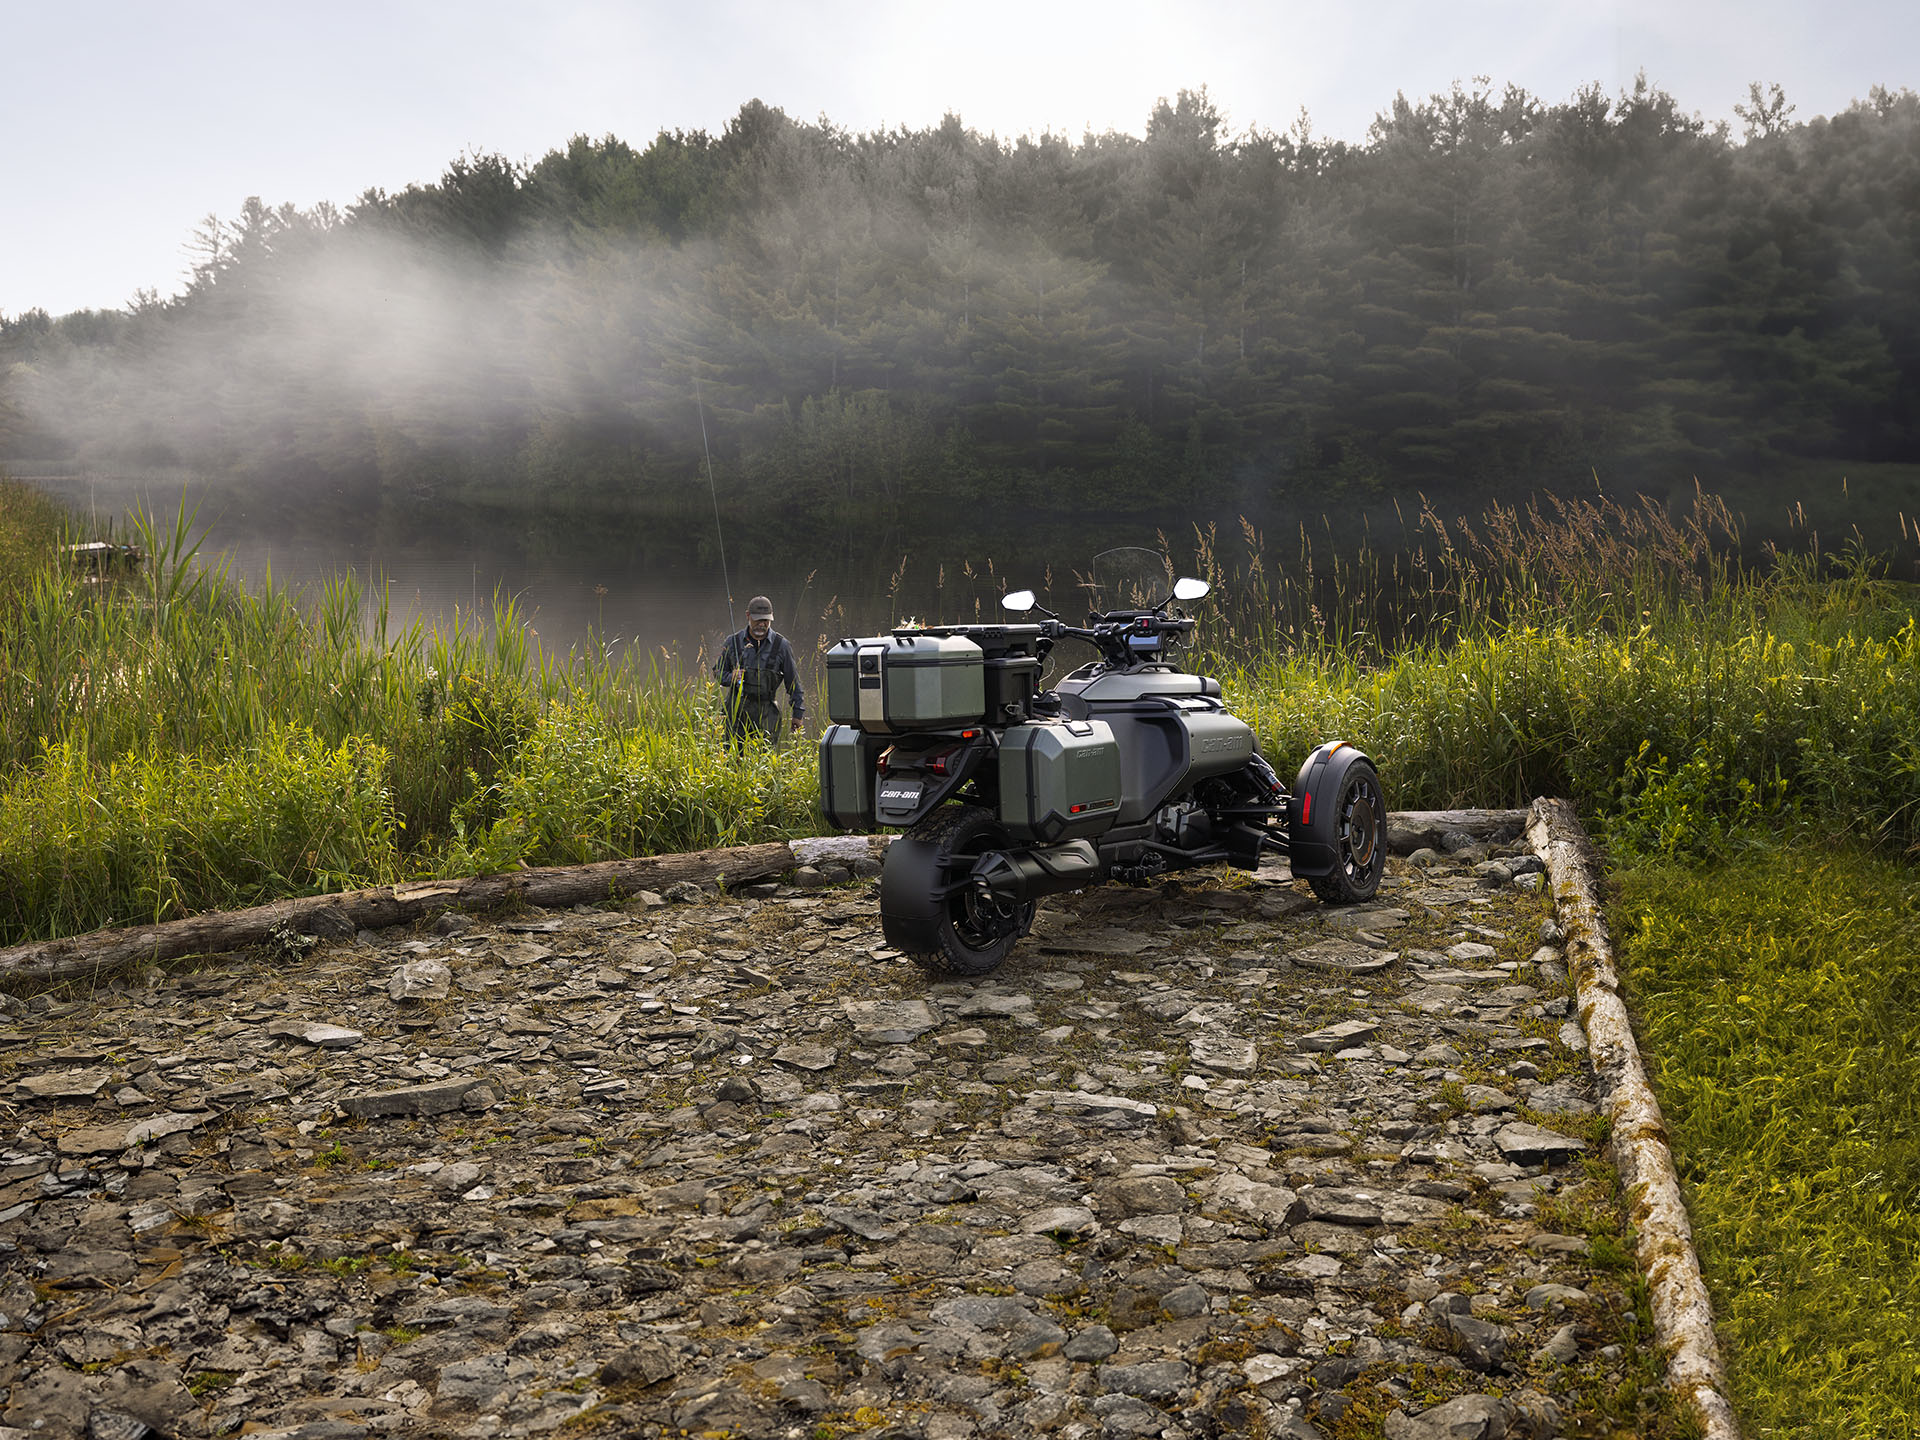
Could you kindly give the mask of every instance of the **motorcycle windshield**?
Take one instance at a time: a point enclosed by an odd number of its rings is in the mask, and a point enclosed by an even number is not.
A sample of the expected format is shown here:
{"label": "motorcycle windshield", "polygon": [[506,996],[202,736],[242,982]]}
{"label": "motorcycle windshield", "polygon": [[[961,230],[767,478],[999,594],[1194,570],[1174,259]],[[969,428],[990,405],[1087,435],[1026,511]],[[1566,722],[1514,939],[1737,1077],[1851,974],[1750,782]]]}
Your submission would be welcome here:
{"label": "motorcycle windshield", "polygon": [[1169,559],[1159,551],[1140,547],[1123,547],[1102,552],[1094,557],[1081,585],[1091,611],[1101,613],[1122,610],[1152,609],[1166,600],[1172,591],[1173,570]]}

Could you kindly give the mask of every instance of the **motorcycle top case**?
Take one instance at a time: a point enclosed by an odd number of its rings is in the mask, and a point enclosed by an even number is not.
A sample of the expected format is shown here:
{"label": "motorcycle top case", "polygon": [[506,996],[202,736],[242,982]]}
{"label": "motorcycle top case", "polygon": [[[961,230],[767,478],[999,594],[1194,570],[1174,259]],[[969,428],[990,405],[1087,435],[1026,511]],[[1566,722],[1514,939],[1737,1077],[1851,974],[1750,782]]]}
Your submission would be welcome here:
{"label": "motorcycle top case", "polygon": [[910,633],[839,641],[826,654],[829,719],[872,733],[883,734],[984,722],[986,707],[983,653],[979,645],[965,637]]}
{"label": "motorcycle top case", "polygon": [[833,725],[823,734],[819,746],[821,811],[829,822],[840,829],[871,830],[874,826],[876,761],[883,742],[849,725]]}
{"label": "motorcycle top case", "polygon": [[1018,838],[1050,843],[1098,835],[1113,825],[1121,803],[1121,757],[1112,729],[1104,720],[1050,720],[1008,727],[1001,739],[998,776],[1001,821]]}

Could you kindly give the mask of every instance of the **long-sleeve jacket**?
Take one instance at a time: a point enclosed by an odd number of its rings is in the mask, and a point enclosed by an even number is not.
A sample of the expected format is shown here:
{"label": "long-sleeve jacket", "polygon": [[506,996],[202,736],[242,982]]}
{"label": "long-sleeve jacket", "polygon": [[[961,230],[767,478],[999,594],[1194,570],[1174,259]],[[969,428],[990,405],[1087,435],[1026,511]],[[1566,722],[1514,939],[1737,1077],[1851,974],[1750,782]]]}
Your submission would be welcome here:
{"label": "long-sleeve jacket", "polygon": [[750,704],[772,703],[780,686],[784,684],[788,692],[792,714],[797,719],[805,716],[805,701],[794,651],[786,637],[771,629],[763,640],[755,641],[749,630],[744,629],[728,637],[714,666],[715,676],[724,682],[735,669],[742,670],[741,699]]}

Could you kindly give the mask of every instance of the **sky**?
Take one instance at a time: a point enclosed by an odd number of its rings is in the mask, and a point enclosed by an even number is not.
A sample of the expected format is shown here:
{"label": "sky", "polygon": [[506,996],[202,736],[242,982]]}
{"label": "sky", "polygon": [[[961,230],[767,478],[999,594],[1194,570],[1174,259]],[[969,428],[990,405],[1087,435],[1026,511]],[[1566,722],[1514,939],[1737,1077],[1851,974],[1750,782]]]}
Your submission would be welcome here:
{"label": "sky", "polygon": [[1155,100],[1204,86],[1234,132],[1288,129],[1305,108],[1316,135],[1358,142],[1397,92],[1418,98],[1481,75],[1557,102],[1593,81],[1616,93],[1642,72],[1692,112],[1729,123],[1750,82],[1781,83],[1799,121],[1841,110],[1875,85],[1920,88],[1920,6],[1888,0],[1340,0],[1097,0],[706,0],[542,0],[541,4],[480,0],[330,0],[326,6],[203,0],[0,0],[0,54],[7,57],[0,139],[0,314],[125,306],[141,288],[169,296],[183,288],[191,233],[209,215],[231,218],[247,196],[304,207],[436,179],[464,151],[532,161],[579,133],[643,145],[662,129],[719,131],[749,98],[854,131],[934,125],[949,111],[977,130],[1003,136],[1143,130]]}

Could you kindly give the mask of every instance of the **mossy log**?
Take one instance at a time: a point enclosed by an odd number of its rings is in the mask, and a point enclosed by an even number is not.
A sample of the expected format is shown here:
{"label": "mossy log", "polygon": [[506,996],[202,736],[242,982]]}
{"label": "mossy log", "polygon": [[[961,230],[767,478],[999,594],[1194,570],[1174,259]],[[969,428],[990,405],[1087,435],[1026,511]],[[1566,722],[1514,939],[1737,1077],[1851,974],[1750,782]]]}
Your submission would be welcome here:
{"label": "mossy log", "polygon": [[[103,930],[0,949],[0,983],[43,983],[81,978],[124,966],[155,963],[190,955],[223,953],[271,942],[276,932],[339,939],[357,932],[411,923],[450,908],[484,911],[510,902],[550,908],[628,898],[645,889],[659,890],[683,881],[736,885],[778,876],[798,865],[847,860],[880,853],[889,837],[842,836],[805,839],[561,867],[533,868],[487,876],[375,888],[282,900],[240,911],[215,911],[151,925]],[[1389,844],[1401,854],[1455,829],[1488,839],[1508,839],[1523,829],[1527,812],[1519,810],[1398,811],[1389,816]]]}
{"label": "mossy log", "polygon": [[737,885],[780,875],[802,861],[786,841],[764,844],[612,861],[569,867],[531,868],[487,876],[382,887],[282,900],[245,910],[209,912],[162,923],[28,943],[0,950],[0,981],[54,981],[80,978],[111,968],[242,949],[270,942],[276,933],[343,939],[358,931],[411,923],[450,908],[484,910],[512,903],[551,908],[624,899],[644,890],[659,890],[684,881]]}

